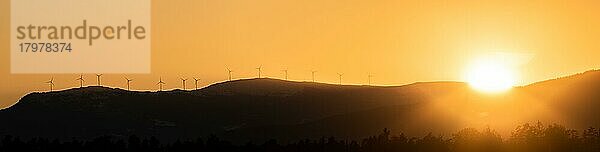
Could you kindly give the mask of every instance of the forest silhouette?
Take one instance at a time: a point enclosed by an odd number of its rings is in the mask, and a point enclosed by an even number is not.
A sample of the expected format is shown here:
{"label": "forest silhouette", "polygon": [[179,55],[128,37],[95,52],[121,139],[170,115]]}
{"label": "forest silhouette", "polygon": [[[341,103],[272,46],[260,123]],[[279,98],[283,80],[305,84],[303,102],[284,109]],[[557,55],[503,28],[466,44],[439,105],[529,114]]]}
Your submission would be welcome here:
{"label": "forest silhouette", "polygon": [[476,151],[495,152],[534,152],[538,151],[551,152],[593,152],[600,151],[600,134],[599,129],[591,127],[582,131],[573,130],[558,124],[545,125],[540,122],[535,123],[525,123],[518,126],[513,130],[510,137],[503,138],[494,130],[487,128],[480,130],[473,128],[465,128],[454,133],[450,136],[434,135],[430,133],[422,137],[408,137],[402,133],[393,133],[387,128],[378,134],[363,139],[359,141],[342,139],[334,137],[324,137],[317,139],[307,139],[286,143],[280,143],[274,139],[268,140],[261,143],[248,142],[244,144],[237,144],[221,139],[214,135],[203,138],[199,138],[192,140],[178,140],[174,142],[162,142],[154,137],[143,137],[132,135],[128,137],[105,135],[89,140],[66,140],[39,138],[34,138],[27,140],[5,134],[0,141],[0,151],[10,152],[15,151],[61,151],[65,152],[94,151],[132,152],[137,151],[151,152],[168,151],[241,151],[292,152],[298,151],[347,152],[382,152],[405,151],[440,152],[472,152]]}

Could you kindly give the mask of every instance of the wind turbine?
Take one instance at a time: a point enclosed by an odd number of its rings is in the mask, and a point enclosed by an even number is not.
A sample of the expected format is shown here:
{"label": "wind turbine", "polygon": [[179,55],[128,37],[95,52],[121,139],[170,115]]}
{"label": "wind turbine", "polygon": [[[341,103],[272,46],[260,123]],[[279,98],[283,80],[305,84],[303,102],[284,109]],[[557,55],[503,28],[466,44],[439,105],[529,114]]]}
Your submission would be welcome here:
{"label": "wind turbine", "polygon": [[187,78],[183,79],[185,78],[180,78],[182,81],[183,90],[186,90],[186,82],[188,79]]}
{"label": "wind turbine", "polygon": [[195,90],[199,89],[198,88],[198,81],[201,79],[193,78],[195,82],[194,81],[195,86]]}
{"label": "wind turbine", "polygon": [[261,65],[255,69],[259,70],[258,71],[258,78],[261,78],[262,65]]}
{"label": "wind turbine", "polygon": [[166,84],[166,83],[162,81],[162,77],[160,77],[159,80],[160,81],[156,84],[159,85],[159,91],[162,91],[163,89],[163,85]]}
{"label": "wind turbine", "polygon": [[97,80],[97,84],[99,87],[100,85],[101,87],[100,78],[103,74],[96,74]]}
{"label": "wind turbine", "polygon": [[233,71],[228,68],[227,69],[229,75],[229,79],[227,80],[231,81],[232,79],[232,73]]}
{"label": "wind turbine", "polygon": [[318,71],[313,71],[315,70],[311,71],[312,77],[312,82],[315,82],[315,73]]}
{"label": "wind turbine", "polygon": [[374,76],[370,74],[368,76],[368,84],[370,87],[371,83],[371,78]]}
{"label": "wind turbine", "polygon": [[50,88],[50,92],[54,91],[53,90],[54,83],[53,82],[53,77],[48,81],[45,83],[49,84]]}
{"label": "wind turbine", "polygon": [[281,70],[285,73],[285,80],[288,80],[288,70],[287,69],[283,69],[285,70]]}
{"label": "wind turbine", "polygon": [[343,74],[341,73],[337,73],[337,74],[339,78],[339,85],[342,85],[342,78]]}
{"label": "wind turbine", "polygon": [[83,84],[83,83],[85,80],[83,78],[82,74],[79,75],[81,76],[77,79],[76,80],[80,81],[80,88],[82,88]]}
{"label": "wind turbine", "polygon": [[127,79],[129,78],[125,77],[127,85],[127,90],[130,91],[130,82],[134,80],[130,79]]}

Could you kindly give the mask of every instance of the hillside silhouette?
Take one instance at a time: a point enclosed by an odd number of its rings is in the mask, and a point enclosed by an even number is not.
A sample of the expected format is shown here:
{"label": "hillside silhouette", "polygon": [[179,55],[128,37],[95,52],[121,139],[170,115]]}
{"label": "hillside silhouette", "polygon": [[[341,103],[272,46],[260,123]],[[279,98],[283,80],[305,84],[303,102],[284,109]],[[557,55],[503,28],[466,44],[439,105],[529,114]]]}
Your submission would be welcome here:
{"label": "hillside silhouette", "polygon": [[600,88],[600,71],[589,71],[581,74],[545,81],[515,88],[507,93],[494,95],[478,93],[462,82],[423,82],[400,86],[371,86],[337,85],[307,82],[296,82],[265,78],[237,80],[219,83],[197,90],[188,91],[176,90],[155,92],[147,91],[127,91],[122,89],[94,86],[50,92],[28,94],[12,107],[0,111],[0,122],[10,122],[0,125],[0,134],[8,134],[28,138],[33,137],[86,140],[106,135],[125,137],[132,135],[154,136],[161,140],[172,141],[179,139],[192,139],[213,134],[233,142],[242,143],[249,141],[263,141],[273,138],[284,142],[310,138],[316,138],[332,136],[347,139],[359,139],[379,133],[383,127],[405,133],[410,136],[421,136],[431,132],[438,134],[455,132],[466,127],[482,127],[487,126],[500,128],[499,132],[509,133],[514,127],[523,122],[539,121],[551,123],[560,123],[570,128],[584,129],[590,126],[600,126],[598,118],[600,105],[600,96],[596,93]]}

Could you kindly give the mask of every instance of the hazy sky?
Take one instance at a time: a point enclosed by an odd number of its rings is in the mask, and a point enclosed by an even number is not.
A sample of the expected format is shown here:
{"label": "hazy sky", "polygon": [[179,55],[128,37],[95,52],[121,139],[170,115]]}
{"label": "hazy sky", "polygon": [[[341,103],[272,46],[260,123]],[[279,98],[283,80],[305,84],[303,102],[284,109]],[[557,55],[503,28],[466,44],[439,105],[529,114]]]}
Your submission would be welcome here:
{"label": "hazy sky", "polygon": [[[400,85],[420,81],[462,81],[466,66],[480,56],[492,53],[500,53],[526,57],[518,67],[520,85],[542,80],[581,72],[599,67],[600,45],[600,1],[593,0],[585,1],[549,1],[545,0],[533,1],[510,0],[487,1],[474,0],[470,1],[417,0],[413,1],[385,0],[167,0],[152,0],[152,75],[126,75],[133,79],[132,88],[142,90],[157,90],[156,82],[161,75],[167,83],[166,88],[178,88],[182,85],[178,77],[202,77],[201,85],[227,80],[226,66],[234,70],[233,78],[248,78],[257,76],[256,66],[263,65],[263,76],[279,78],[283,77],[282,69],[289,69],[289,77],[293,80],[310,80],[310,70],[317,70],[317,81],[337,83],[337,73],[344,73],[343,82],[349,84],[365,84],[369,73],[374,74],[373,83],[381,85]],[[0,51],[0,108],[11,105],[27,92],[49,90],[44,82],[54,75],[57,89],[79,86],[76,80],[79,74],[43,75],[11,75],[9,67],[10,12],[9,0],[0,0],[0,47],[5,51]],[[108,74],[103,77],[105,84],[116,87],[125,87],[124,74]],[[95,84],[95,75],[86,74],[86,84]],[[193,86],[193,82],[188,82],[188,86]]]}

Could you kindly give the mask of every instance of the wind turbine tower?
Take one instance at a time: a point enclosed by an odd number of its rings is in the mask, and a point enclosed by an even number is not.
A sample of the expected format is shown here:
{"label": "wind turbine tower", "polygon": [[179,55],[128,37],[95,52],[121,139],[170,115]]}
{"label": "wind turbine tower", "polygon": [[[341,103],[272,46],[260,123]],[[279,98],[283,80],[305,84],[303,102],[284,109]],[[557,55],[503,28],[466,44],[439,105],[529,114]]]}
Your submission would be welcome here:
{"label": "wind turbine tower", "polygon": [[229,77],[229,79],[227,80],[231,81],[232,79],[232,73],[233,71],[228,68],[227,69]]}
{"label": "wind turbine tower", "polygon": [[83,84],[83,83],[85,80],[83,78],[82,74],[79,75],[81,76],[77,79],[76,80],[80,81],[80,88],[82,88]]}
{"label": "wind turbine tower", "polygon": [[374,76],[370,74],[368,76],[368,84],[370,87],[371,83],[371,78]]}
{"label": "wind turbine tower", "polygon": [[262,66],[261,64],[260,66],[256,68],[258,71],[258,78],[261,78]]}
{"label": "wind turbine tower", "polygon": [[182,80],[182,84],[183,90],[186,90],[186,82],[188,79],[187,78],[183,79],[185,78],[179,78]]}
{"label": "wind turbine tower", "polygon": [[101,82],[100,84],[101,80],[100,82],[101,78],[101,76],[104,74],[96,74],[97,80],[97,85],[100,86],[101,86]]}
{"label": "wind turbine tower", "polygon": [[127,85],[127,90],[130,91],[130,82],[134,80],[130,79],[127,79],[129,78],[125,77]]}
{"label": "wind turbine tower", "polygon": [[284,72],[285,76],[285,80],[288,80],[288,71],[286,68],[285,70],[281,70]]}
{"label": "wind turbine tower", "polygon": [[195,82],[194,81],[195,86],[195,90],[199,89],[198,88],[198,81],[201,79],[193,78]]}
{"label": "wind turbine tower", "polygon": [[313,71],[315,70],[311,71],[312,77],[312,81],[314,84],[315,80],[315,73],[318,71]]}
{"label": "wind turbine tower", "polygon": [[339,78],[339,85],[342,85],[342,78],[343,74],[341,73],[337,73],[337,74]]}
{"label": "wind turbine tower", "polygon": [[162,91],[163,89],[163,85],[166,84],[166,83],[162,81],[162,77],[160,77],[159,80],[160,81],[156,84],[159,85],[159,91]]}
{"label": "wind turbine tower", "polygon": [[50,92],[54,91],[53,90],[54,83],[53,78],[53,77],[48,81],[45,83],[49,84],[50,88]]}

